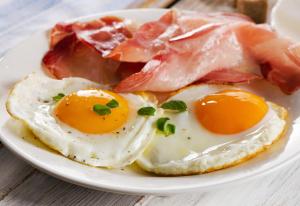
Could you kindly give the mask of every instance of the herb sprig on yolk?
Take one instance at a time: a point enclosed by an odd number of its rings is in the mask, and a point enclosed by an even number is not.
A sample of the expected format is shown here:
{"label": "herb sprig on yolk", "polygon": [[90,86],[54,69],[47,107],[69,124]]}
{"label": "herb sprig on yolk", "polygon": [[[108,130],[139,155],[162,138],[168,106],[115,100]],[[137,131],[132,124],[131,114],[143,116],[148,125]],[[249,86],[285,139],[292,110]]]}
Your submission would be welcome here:
{"label": "herb sprig on yolk", "polygon": [[[64,97],[58,103],[56,107],[54,112],[56,116],[59,120],[72,127],[84,133],[95,134],[101,134],[110,132],[115,130],[121,127],[126,121],[128,117],[129,110],[127,101],[123,97],[119,95],[109,91],[96,90],[82,90]],[[110,113],[102,115],[97,114],[94,110],[94,105],[105,105],[112,100],[118,101],[118,106],[112,109]]]}
{"label": "herb sprig on yolk", "polygon": [[227,90],[215,94],[209,95],[195,102],[195,110],[198,121],[207,129],[212,132],[220,134],[233,134],[241,132],[248,129],[252,127],[260,121],[264,117],[268,110],[268,107],[264,99],[248,92],[237,90]]}

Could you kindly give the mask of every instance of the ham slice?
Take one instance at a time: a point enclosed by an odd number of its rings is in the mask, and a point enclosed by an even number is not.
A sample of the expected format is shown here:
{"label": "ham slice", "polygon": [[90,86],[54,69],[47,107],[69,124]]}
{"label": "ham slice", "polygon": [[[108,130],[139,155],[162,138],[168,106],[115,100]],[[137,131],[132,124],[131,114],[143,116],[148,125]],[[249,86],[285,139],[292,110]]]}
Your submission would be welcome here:
{"label": "ham slice", "polygon": [[59,79],[67,77],[80,77],[88,79],[97,82],[105,84],[115,84],[120,80],[116,73],[120,64],[120,63],[110,59],[106,59],[102,58],[97,51],[90,47],[89,47],[79,40],[78,39],[75,34],[67,36],[57,43],[51,50],[47,52],[43,59],[43,64],[47,72],[52,76]]}
{"label": "ham slice", "polygon": [[157,21],[149,22],[144,24],[138,29],[133,38],[129,39],[121,44],[113,50],[109,57],[119,61],[134,62],[146,62],[152,58],[154,54],[161,50],[165,48],[165,42],[171,37],[175,35],[180,33],[180,28],[176,25],[177,13],[173,9],[164,15]]}
{"label": "ham slice", "polygon": [[102,27],[105,26],[105,22],[104,22],[100,19],[99,19],[88,22],[84,22],[64,23],[57,23],[52,29],[50,35],[50,48],[53,48],[56,44],[67,36],[75,32],[87,30],[94,30]]}
{"label": "ham slice", "polygon": [[204,76],[205,77],[200,78],[199,83],[201,82],[212,83],[239,83],[248,82],[255,79],[260,78],[260,75],[254,75],[251,73],[239,71],[238,69],[223,69],[219,70],[213,71]]}
{"label": "ham slice", "polygon": [[169,47],[164,51],[149,61],[141,71],[130,76],[119,83],[114,90],[119,92],[140,91],[151,91],[164,92],[176,90],[181,88],[203,78],[203,80],[208,81],[236,82],[247,81],[260,77],[260,72],[259,67],[255,60],[247,53],[236,37],[234,30],[235,28],[248,23],[226,24],[220,24],[210,23],[198,28],[180,36],[177,36],[169,40]]}
{"label": "ham slice", "polygon": [[268,25],[256,25],[243,15],[226,13],[201,14],[192,12],[182,13],[172,10],[162,16],[159,20],[150,22],[143,25],[132,35],[127,23],[115,17],[107,17],[85,23],[57,24],[51,32],[50,49],[43,58],[44,67],[50,74],[57,78],[72,76],[80,76],[101,83],[116,85],[115,91],[120,92],[144,91],[165,92],[170,92],[196,82],[233,83],[244,82],[263,77],[270,82],[280,87],[282,91],[289,94],[300,88],[300,44],[294,44],[289,40],[279,37]]}
{"label": "ham slice", "polygon": [[51,30],[50,49],[45,55],[42,61],[45,69],[48,73],[57,78],[61,78],[73,76],[86,78],[101,83],[115,85],[119,80],[118,70],[120,63],[113,60],[103,58],[113,49],[123,41],[131,36],[131,33],[127,27],[128,24],[122,20],[116,17],[104,17],[93,21],[81,23],[82,22],[78,22],[67,24],[58,24]]}
{"label": "ham slice", "polygon": [[299,45],[295,45],[289,40],[279,37],[269,26],[265,25],[244,25],[236,30],[238,37],[241,42],[250,52],[250,54],[262,64],[262,70],[265,78],[270,82],[275,85],[279,86],[282,91],[289,94],[295,91],[300,88],[300,49]]}
{"label": "ham slice", "polygon": [[132,37],[132,35],[130,31],[129,30],[129,23],[118,18],[114,17],[104,17],[100,19],[106,24],[100,28],[93,30],[82,30],[78,32],[77,33],[78,38],[89,45],[94,48],[104,57],[110,54],[113,49],[119,45],[119,44],[127,39]]}
{"label": "ham slice", "polygon": [[175,10],[171,10],[164,14],[159,20],[146,23],[141,26],[134,35],[133,37],[123,42],[112,51],[109,57],[119,61],[134,62],[146,62],[148,61],[166,47],[168,40],[175,36],[183,34],[192,30],[200,27],[206,24],[216,22],[220,23],[233,22],[247,22],[252,21],[247,17],[241,14],[229,13],[213,13],[209,14],[192,12],[187,12],[181,13]]}
{"label": "ham slice", "polygon": [[108,54],[118,45],[123,41],[132,36],[130,29],[131,26],[129,21],[124,21],[117,17],[110,16],[106,16],[99,19],[87,22],[76,22],[67,24],[63,23],[59,23],[55,25],[51,32],[50,41],[50,48],[52,48],[61,40],[65,37],[74,33],[75,33],[78,39],[86,43],[97,50],[104,56]]}

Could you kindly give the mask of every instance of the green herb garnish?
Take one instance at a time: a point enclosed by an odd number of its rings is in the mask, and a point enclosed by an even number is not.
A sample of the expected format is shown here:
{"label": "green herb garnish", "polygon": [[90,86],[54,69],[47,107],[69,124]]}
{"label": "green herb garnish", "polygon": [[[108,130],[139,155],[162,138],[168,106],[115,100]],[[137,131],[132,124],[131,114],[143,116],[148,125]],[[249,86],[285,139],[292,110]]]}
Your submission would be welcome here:
{"label": "green herb garnish", "polygon": [[155,113],[156,109],[154,107],[148,106],[150,107],[143,107],[138,110],[138,114],[140,115],[147,116],[153,116]]}
{"label": "green herb garnish", "polygon": [[60,93],[59,93],[55,96],[51,98],[56,102],[57,102],[62,99],[65,95],[66,94]]}
{"label": "green herb garnish", "polygon": [[171,110],[179,112],[183,112],[187,110],[187,106],[186,103],[180,100],[173,100],[166,102],[161,105],[161,108],[169,110]]}
{"label": "green herb garnish", "polygon": [[111,113],[111,111],[109,107],[105,105],[97,104],[96,103],[93,107],[93,111],[99,115],[106,115]]}
{"label": "green herb garnish", "polygon": [[166,123],[169,119],[168,117],[164,117],[160,118],[156,121],[157,129],[163,132],[164,132],[165,127]]}
{"label": "green herb garnish", "polygon": [[175,133],[176,128],[174,124],[166,124],[165,131],[164,132],[166,136],[168,136]]}
{"label": "green herb garnish", "polygon": [[119,103],[114,99],[110,100],[106,105],[107,106],[110,108],[115,108],[119,106]]}
{"label": "green herb garnish", "polygon": [[175,125],[167,123],[167,121],[170,119],[167,117],[161,117],[163,118],[159,118],[156,122],[156,125],[158,130],[164,133],[165,136],[168,136],[175,133],[176,128]]}

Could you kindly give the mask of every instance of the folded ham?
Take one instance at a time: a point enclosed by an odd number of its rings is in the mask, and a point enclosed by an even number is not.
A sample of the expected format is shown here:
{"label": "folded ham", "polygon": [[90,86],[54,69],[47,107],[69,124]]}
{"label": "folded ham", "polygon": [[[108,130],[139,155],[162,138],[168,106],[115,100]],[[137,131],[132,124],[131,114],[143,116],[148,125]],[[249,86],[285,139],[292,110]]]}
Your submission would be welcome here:
{"label": "folded ham", "polygon": [[182,35],[173,38],[169,40],[169,45],[167,49],[149,61],[141,71],[130,76],[119,83],[115,89],[117,92],[142,91],[156,91],[163,92],[176,90],[199,80],[215,82],[239,82],[248,81],[260,77],[260,71],[259,66],[254,58],[252,58],[240,43],[234,31],[235,28],[248,23],[224,24],[214,23],[210,23]]}
{"label": "folded ham", "polygon": [[109,59],[105,59],[94,49],[89,47],[79,40],[78,39],[75,34],[67,36],[57,43],[51,50],[47,52],[43,59],[43,63],[47,72],[52,76],[59,79],[67,77],[80,77],[88,79],[97,82],[105,84],[115,84],[119,82],[119,78],[116,74],[119,67],[120,63]]}
{"label": "folded ham", "polygon": [[[123,80],[115,87],[115,91],[121,92],[144,91],[150,91],[163,92],[176,90],[195,82],[215,82],[213,83],[247,82],[253,79],[263,77],[273,84],[278,86],[284,92],[289,94],[300,88],[300,46],[294,44],[290,41],[278,36],[268,25],[257,25],[249,21],[235,21],[211,21],[183,34],[170,38],[164,48],[150,60],[140,72],[134,74]],[[121,44],[128,42],[128,40]]]}
{"label": "folded ham", "polygon": [[217,22],[218,23],[251,21],[248,17],[239,14],[233,13],[209,13],[211,14],[204,13],[188,12],[180,13],[175,10],[171,10],[156,21],[149,22],[144,24],[134,33],[133,38],[128,39],[115,48],[109,55],[109,57],[119,61],[132,62],[147,62],[153,57],[166,47],[166,45],[171,38],[185,33],[209,23]]}
{"label": "folded ham", "polygon": [[104,17],[93,21],[81,23],[82,22],[78,22],[67,24],[59,23],[52,29],[50,37],[50,50],[45,55],[42,61],[45,69],[48,73],[57,78],[61,78],[73,76],[82,77],[101,83],[115,85],[119,80],[119,76],[117,73],[120,63],[111,59],[102,58],[110,53],[112,49],[113,49],[123,41],[131,37],[131,33],[128,28],[128,24],[122,20],[116,17]]}
{"label": "folded ham", "polygon": [[236,32],[241,43],[246,47],[249,52],[262,66],[262,72],[265,78],[270,82],[275,85],[279,86],[282,91],[288,94],[290,94],[300,88],[300,48],[299,44],[293,44],[290,40],[279,37],[268,25],[244,25],[236,30]]}
{"label": "folded ham", "polygon": [[254,79],[263,78],[276,85],[284,92],[289,94],[300,88],[300,45],[278,36],[268,25],[257,25],[243,15],[231,13],[213,13],[207,14],[192,12],[180,12],[173,10],[167,12],[158,20],[143,24],[135,31],[131,29],[127,22],[115,17],[107,17],[84,23],[58,24],[51,30],[50,49],[43,58],[43,65],[50,74],[57,78],[72,76],[80,76],[101,83],[116,85],[115,91],[120,92],[147,91],[160,92],[168,92],[176,90],[196,82],[228,83],[247,82]]}
{"label": "folded ham", "polygon": [[109,57],[119,61],[134,62],[147,62],[156,54],[161,50],[165,48],[165,42],[173,36],[180,34],[180,27],[176,24],[177,16],[177,12],[171,10],[161,17],[159,20],[151,22],[146,23],[141,26],[134,35],[134,37],[124,42],[114,49],[109,55]]}

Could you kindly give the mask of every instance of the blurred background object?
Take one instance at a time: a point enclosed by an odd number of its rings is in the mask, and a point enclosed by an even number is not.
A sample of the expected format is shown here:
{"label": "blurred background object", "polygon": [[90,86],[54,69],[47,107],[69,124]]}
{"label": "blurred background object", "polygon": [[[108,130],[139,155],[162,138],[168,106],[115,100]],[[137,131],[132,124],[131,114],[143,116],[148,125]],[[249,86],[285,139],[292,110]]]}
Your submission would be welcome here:
{"label": "blurred background object", "polygon": [[300,19],[300,1],[298,0],[278,0],[278,2],[274,8],[271,15],[271,19],[272,19],[271,23],[274,28],[282,35],[286,36],[294,40],[299,41],[300,41],[300,25],[299,27]]}
{"label": "blurred background object", "polygon": [[268,2],[267,0],[237,0],[236,5],[238,13],[239,12],[249,16],[257,23],[263,23],[265,22],[267,18]]}

